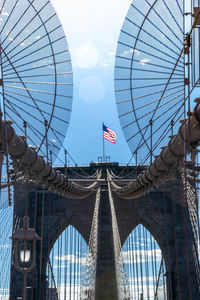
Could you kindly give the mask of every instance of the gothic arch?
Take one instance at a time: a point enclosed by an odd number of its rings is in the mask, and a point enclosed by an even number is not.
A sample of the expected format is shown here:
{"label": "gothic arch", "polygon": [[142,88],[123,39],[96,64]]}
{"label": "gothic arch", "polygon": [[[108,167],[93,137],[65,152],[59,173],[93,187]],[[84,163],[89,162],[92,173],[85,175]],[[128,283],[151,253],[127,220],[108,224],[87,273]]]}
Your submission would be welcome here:
{"label": "gothic arch", "polygon": [[167,300],[167,292],[165,260],[162,255],[162,251],[159,245],[147,227],[140,223],[138,223],[131,232],[123,245],[122,250],[122,255],[124,266],[126,276],[129,288],[130,299],[138,299],[143,296],[144,299],[148,299],[152,297],[156,299],[156,297],[158,294],[162,295],[162,300]]}
{"label": "gothic arch", "polygon": [[[48,295],[52,290],[51,286],[52,280],[52,273],[52,269],[57,289],[59,295],[65,294],[66,299],[78,299],[81,289],[81,285],[83,281],[83,276],[85,269],[85,261],[87,256],[88,250],[88,246],[86,242],[79,232],[71,225],[69,224],[62,232],[57,239],[54,244],[49,254],[49,258],[50,264],[48,263],[46,267],[46,274],[48,274],[48,286],[46,292]],[[68,287],[70,282],[70,290]]]}

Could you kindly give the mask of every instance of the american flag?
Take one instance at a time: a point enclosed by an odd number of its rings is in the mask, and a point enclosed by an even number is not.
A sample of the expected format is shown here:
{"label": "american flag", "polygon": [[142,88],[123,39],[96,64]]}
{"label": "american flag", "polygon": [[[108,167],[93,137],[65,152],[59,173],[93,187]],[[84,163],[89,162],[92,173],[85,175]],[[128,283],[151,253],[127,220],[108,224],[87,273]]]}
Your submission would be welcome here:
{"label": "american flag", "polygon": [[116,133],[112,130],[107,127],[103,124],[103,138],[106,139],[112,143],[115,143],[116,137]]}

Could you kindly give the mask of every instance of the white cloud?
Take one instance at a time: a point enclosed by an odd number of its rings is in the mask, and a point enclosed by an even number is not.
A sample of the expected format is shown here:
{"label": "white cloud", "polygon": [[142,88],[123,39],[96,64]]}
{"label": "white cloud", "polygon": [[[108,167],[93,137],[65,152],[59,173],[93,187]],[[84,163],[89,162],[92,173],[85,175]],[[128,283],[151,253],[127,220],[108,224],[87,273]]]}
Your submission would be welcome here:
{"label": "white cloud", "polygon": [[52,143],[56,143],[56,139],[52,139],[54,138],[50,139],[50,140]]}
{"label": "white cloud", "polygon": [[9,289],[4,288],[0,288],[0,299],[3,300],[9,300]]}
{"label": "white cloud", "polygon": [[[71,284],[71,288],[69,284],[58,284],[57,287],[58,295],[60,300],[69,299],[70,299],[70,295],[73,299],[75,298],[80,299],[80,294],[82,290],[82,295],[84,295],[84,290],[94,290],[94,287],[90,286],[82,287],[81,285],[75,284]],[[151,283],[147,285],[145,279],[144,277],[143,284],[140,281],[138,285],[131,284],[126,286],[129,291],[131,296],[133,297],[134,295],[134,299],[138,297],[137,292],[138,292],[138,290],[140,295],[143,291],[143,295],[144,299],[154,300],[154,295],[155,289],[153,285]],[[164,286],[160,284],[158,291],[158,300],[163,300],[164,292]],[[136,291],[136,294],[133,292]],[[5,300],[9,299],[5,298]],[[123,285],[122,290],[124,287]]]}
{"label": "white cloud", "polygon": [[101,66],[106,67],[107,67],[111,65],[107,62],[101,62]]}
{"label": "white cloud", "polygon": [[5,295],[0,294],[1,299],[0,297],[0,299],[3,300],[9,300],[9,294],[3,294]]}
{"label": "white cloud", "polygon": [[104,67],[114,67],[115,55],[115,53],[111,52],[110,53],[106,53],[102,54],[102,56],[101,60],[100,65]]}
{"label": "white cloud", "polygon": [[[133,299],[138,299],[138,295],[144,294],[143,295],[143,299],[146,300],[146,299],[151,300],[155,300],[155,295],[156,287],[150,282],[148,280],[147,282],[145,277],[143,277],[143,283],[140,279],[140,278],[135,279],[135,282],[132,283],[128,285],[126,285],[126,290],[129,291],[132,300]],[[163,284],[159,284],[157,291],[157,300],[163,300],[165,295],[167,294],[166,288],[166,284],[165,287]],[[122,291],[124,288],[124,286],[122,286]],[[164,290],[165,288],[165,292]]]}
{"label": "white cloud", "polygon": [[88,69],[93,68],[98,64],[99,60],[99,54],[97,49],[94,45],[90,43],[85,43],[87,44],[82,44],[79,46],[73,49],[72,49],[71,53],[72,57],[72,62],[75,67],[78,67],[84,69]]}
{"label": "white cloud", "polygon": [[4,245],[0,245],[0,248],[3,249],[10,249],[11,248],[11,244],[2,244]]}
{"label": "white cloud", "polygon": [[136,49],[132,49],[130,50],[133,54],[133,51],[138,57],[140,55],[140,51]]}
{"label": "white cloud", "polygon": [[[72,296],[72,299],[76,299],[77,298],[78,300],[78,296],[80,295],[81,286],[79,285],[73,285],[72,283],[71,288],[69,284],[65,285],[66,284],[59,284],[57,288],[59,297],[59,300],[70,299],[71,299]],[[66,299],[65,297],[66,295]]]}
{"label": "white cloud", "polygon": [[[131,4],[132,0],[109,0],[111,1],[103,0],[99,1],[95,0],[85,0],[87,1],[77,0],[72,1],[68,0],[51,0],[57,12],[63,26],[67,39],[72,59],[72,63],[74,67],[84,69],[94,68],[97,64],[104,68],[111,66],[112,68],[114,60],[110,61],[115,55],[116,46],[121,26],[128,9]],[[88,49],[88,45],[95,47],[95,51]],[[110,18],[112,14],[112,23]],[[80,49],[85,51],[79,51]],[[84,46],[86,43],[87,47]]]}
{"label": "white cloud", "polygon": [[9,16],[9,13],[5,11],[3,11],[2,14],[4,16]]}
{"label": "white cloud", "polygon": [[[80,263],[84,265],[86,261],[86,257],[80,257],[80,258],[73,254],[66,254],[68,255],[64,255],[59,257],[60,256],[55,256],[55,259],[59,261],[63,261],[73,263]],[[59,266],[55,266],[53,267],[57,267]]]}
{"label": "white cloud", "polygon": [[[86,290],[94,291],[94,287],[93,286],[89,286],[83,287],[81,285],[73,284],[72,283],[71,288],[69,284],[59,284],[57,289],[58,291],[59,300],[70,299],[83,299],[87,300],[89,298],[85,298],[84,295],[85,295],[84,292]],[[82,297],[80,295],[81,293]],[[65,297],[66,295],[66,299]]]}
{"label": "white cloud", "polygon": [[[138,263],[142,262],[143,263],[147,261],[147,258],[149,262],[150,261],[152,260],[152,251],[150,250],[131,250],[127,251],[123,251],[122,253],[123,257],[123,262],[127,264],[130,263]],[[153,251],[153,255],[155,255],[156,259],[156,261],[161,261],[162,257],[162,254],[160,249],[154,249]]]}
{"label": "white cloud", "polygon": [[127,50],[124,50],[121,54],[120,56],[125,56],[125,57],[131,54],[131,53],[135,53],[138,57],[140,55],[140,51],[139,51],[136,49],[131,49]]}
{"label": "white cloud", "polygon": [[108,55],[111,56],[115,56],[115,53],[113,52],[109,52]]}
{"label": "white cloud", "polygon": [[140,60],[140,64],[144,66],[144,65],[152,60],[145,58]]}
{"label": "white cloud", "polygon": [[128,56],[126,55],[130,52],[126,50],[122,52],[121,55],[122,56]]}
{"label": "white cloud", "polygon": [[[132,0],[123,0],[125,1],[117,0],[101,0],[101,2],[93,0],[84,0],[86,1],[78,0],[71,1],[69,0],[51,0],[60,18],[63,25],[70,34],[70,30],[74,36],[74,33],[82,35],[91,34],[93,38],[104,40],[106,43],[107,36],[111,33],[113,36],[113,30],[116,31],[116,35],[118,36],[120,31],[121,24],[123,21],[128,9],[131,4]],[[104,35],[98,34],[104,32]],[[110,20],[112,15],[112,21]]]}

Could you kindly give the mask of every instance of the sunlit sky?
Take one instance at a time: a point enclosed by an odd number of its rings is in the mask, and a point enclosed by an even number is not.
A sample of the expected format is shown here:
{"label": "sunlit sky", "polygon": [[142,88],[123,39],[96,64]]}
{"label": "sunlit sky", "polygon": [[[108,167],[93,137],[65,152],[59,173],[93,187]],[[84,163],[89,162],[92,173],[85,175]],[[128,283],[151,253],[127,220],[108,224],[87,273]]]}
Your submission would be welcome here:
{"label": "sunlit sky", "polygon": [[[131,153],[125,140],[123,134],[119,121],[115,104],[114,83],[114,65],[115,55],[119,33],[132,0],[103,0],[99,1],[95,0],[51,0],[63,26],[67,39],[72,60],[74,84],[74,93],[73,106],[70,124],[64,144],[70,154],[78,164],[83,165],[88,164],[92,161],[97,161],[98,156],[102,156],[103,145],[102,140],[102,123],[116,131],[117,135],[117,143],[114,145],[105,140],[105,154],[111,157],[111,161],[116,161],[122,164],[126,164],[131,157]],[[63,153],[60,154],[63,160]],[[70,158],[69,163],[73,164]],[[64,257],[69,258],[65,253]],[[6,215],[11,219],[9,214]]]}
{"label": "sunlit sky", "polygon": [[115,145],[105,140],[105,155],[110,157],[112,161],[117,161],[120,163],[127,163],[131,156],[131,153],[123,135],[119,121],[115,104],[114,83],[114,64],[116,48],[119,35],[124,19],[131,4],[132,0],[103,0],[99,1],[95,0],[88,0],[84,1],[78,0],[51,0],[62,24],[67,38],[69,49],[71,54],[73,70],[74,90],[73,104],[70,124],[64,144],[67,149],[76,162],[81,165],[88,164],[92,161],[97,161],[98,156],[102,156],[103,149],[102,132],[102,122],[117,133],[117,140]]}

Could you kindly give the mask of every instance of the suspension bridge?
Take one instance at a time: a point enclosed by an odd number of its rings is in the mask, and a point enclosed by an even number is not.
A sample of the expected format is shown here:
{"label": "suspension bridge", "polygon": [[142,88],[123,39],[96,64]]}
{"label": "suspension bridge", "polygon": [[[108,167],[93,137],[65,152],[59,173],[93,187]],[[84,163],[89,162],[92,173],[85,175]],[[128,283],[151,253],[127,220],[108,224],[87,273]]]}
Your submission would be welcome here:
{"label": "suspension bridge", "polygon": [[[104,157],[83,167],[75,163],[70,167],[67,162],[68,152],[62,144],[69,126],[73,91],[72,68],[68,45],[59,20],[50,2],[43,0],[1,0],[0,5],[1,16],[0,23],[0,60],[1,72],[0,87],[1,101],[0,134],[1,197],[0,202],[0,300],[68,300],[200,300],[199,229],[199,193],[200,173],[199,156],[200,134],[200,99],[198,95],[200,75],[200,49],[199,45],[200,29],[200,1],[175,0],[133,0],[120,32],[115,61],[115,85],[116,103],[123,133],[133,155],[126,165],[108,161]],[[53,166],[60,150],[64,152],[64,161],[60,161],[60,166]]]}

